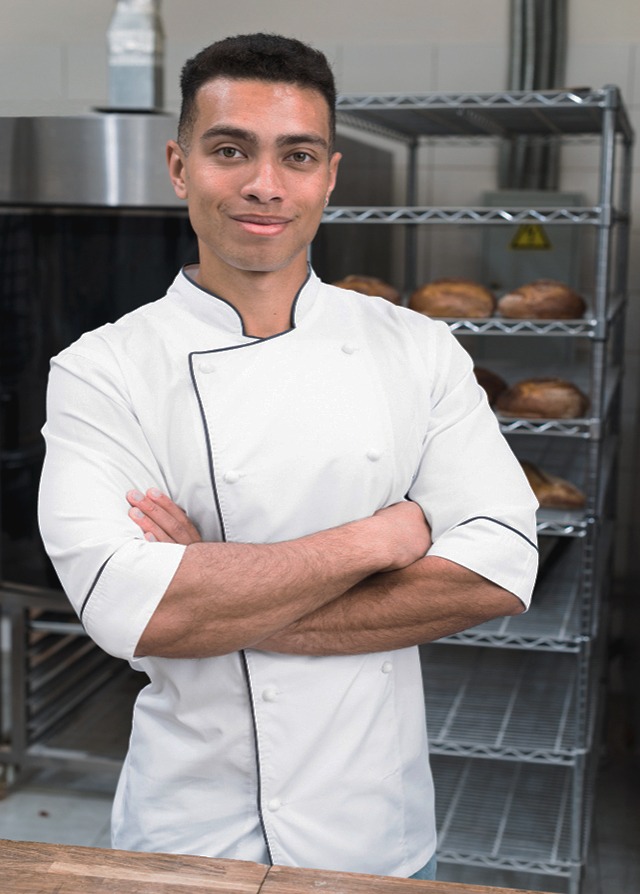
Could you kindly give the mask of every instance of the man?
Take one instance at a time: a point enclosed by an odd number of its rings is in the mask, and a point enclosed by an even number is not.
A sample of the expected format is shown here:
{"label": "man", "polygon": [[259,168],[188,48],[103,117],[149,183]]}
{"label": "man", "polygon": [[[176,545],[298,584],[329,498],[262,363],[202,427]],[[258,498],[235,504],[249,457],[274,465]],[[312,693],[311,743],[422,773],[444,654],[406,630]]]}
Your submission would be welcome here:
{"label": "man", "polygon": [[322,284],[308,267],[306,254],[336,180],[340,156],[333,149],[335,87],[324,56],[299,42],[266,34],[220,40],[187,63],[182,74],[183,103],[178,136],[166,149],[175,194],[186,201],[199,246],[199,264],[181,272],[165,297],[81,339],[52,361],[40,512],[43,536],[66,591],[90,635],[106,650],[127,659],[151,679],[136,703],[131,741],[113,806],[113,844],[120,848],[201,854],[302,866],[403,876],[432,874],[435,845],[434,812],[417,644],[526,607],[536,571],[535,500],[475,380],[470,360],[444,326],[404,308]]}

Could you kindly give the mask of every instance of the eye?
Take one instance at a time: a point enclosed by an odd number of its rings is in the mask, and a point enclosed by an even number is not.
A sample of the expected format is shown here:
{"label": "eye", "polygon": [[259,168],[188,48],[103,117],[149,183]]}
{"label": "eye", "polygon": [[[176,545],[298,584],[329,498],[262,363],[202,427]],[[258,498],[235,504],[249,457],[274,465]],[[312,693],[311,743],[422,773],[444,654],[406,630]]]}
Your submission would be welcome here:
{"label": "eye", "polygon": [[216,155],[217,154],[226,159],[231,159],[236,158],[241,156],[241,152],[236,148],[232,146],[223,146],[216,151]]}
{"label": "eye", "polygon": [[308,152],[300,150],[295,152],[291,154],[290,158],[295,162],[304,164],[309,162],[313,160],[313,158]]}

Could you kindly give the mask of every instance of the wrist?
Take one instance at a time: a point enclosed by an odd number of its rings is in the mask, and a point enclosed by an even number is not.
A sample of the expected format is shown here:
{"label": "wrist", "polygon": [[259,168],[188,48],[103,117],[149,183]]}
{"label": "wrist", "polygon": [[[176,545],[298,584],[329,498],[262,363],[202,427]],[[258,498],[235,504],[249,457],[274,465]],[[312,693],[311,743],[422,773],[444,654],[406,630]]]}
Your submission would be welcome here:
{"label": "wrist", "polygon": [[388,567],[393,560],[392,548],[384,529],[384,525],[379,517],[375,515],[352,522],[347,526],[350,530],[350,553],[360,569],[362,578],[366,577],[381,571]]}

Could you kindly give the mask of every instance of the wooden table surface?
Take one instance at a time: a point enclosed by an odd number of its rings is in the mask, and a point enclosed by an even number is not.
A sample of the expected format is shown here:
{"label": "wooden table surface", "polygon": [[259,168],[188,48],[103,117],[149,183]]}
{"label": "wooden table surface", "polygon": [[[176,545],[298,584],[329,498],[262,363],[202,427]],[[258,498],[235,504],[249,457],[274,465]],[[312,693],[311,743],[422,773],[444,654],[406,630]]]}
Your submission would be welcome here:
{"label": "wooden table surface", "polygon": [[5,894],[321,894],[440,894],[527,894],[521,890],[425,881],[264,865],[256,863],[203,857],[145,853],[31,842],[0,840],[0,891]]}

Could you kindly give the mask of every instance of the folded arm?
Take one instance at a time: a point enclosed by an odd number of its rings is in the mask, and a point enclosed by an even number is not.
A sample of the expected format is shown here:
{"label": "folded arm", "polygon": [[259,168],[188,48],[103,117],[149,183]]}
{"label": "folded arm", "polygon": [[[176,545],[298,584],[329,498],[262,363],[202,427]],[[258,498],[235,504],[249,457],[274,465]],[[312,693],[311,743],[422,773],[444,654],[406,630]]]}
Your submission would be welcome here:
{"label": "folded arm", "polygon": [[[356,522],[340,525],[348,510],[334,515],[339,526],[284,543],[222,543],[206,480],[207,457],[187,378],[174,384],[172,423],[167,431],[159,421],[155,378],[141,374],[137,352],[121,345],[113,358],[111,346],[98,333],[53,361],[48,399],[47,452],[40,491],[40,522],[46,546],[66,591],[89,635],[105,650],[120,657],[213,655],[248,647],[323,655],[387,649],[431,639],[498,615],[513,613],[528,602],[535,572],[535,501],[476,383],[469,358],[461,355],[448,331],[440,330],[442,344],[419,354],[430,391],[416,390],[416,418],[425,420],[421,452],[408,491],[412,504],[403,503]],[[191,525],[164,537],[123,512],[123,495],[133,482],[146,489],[153,483],[188,504],[188,510],[203,528],[206,544]],[[194,483],[175,472],[185,455],[201,470]],[[384,514],[414,510],[421,535],[412,526]],[[398,556],[398,536],[407,538]]]}
{"label": "folded arm", "polygon": [[[288,543],[263,546],[231,544],[203,544],[190,520],[168,497],[154,490],[145,495],[129,493],[130,515],[149,540],[190,545],[175,578],[139,643],[140,654],[162,654],[181,658],[187,644],[199,654],[209,654],[214,640],[222,652],[248,645],[286,654],[339,655],[403,648],[451,634],[497,616],[516,614],[525,608],[519,598],[468,569],[442,558],[424,556],[428,543],[423,537],[415,504],[398,504],[365,520]],[[187,640],[183,631],[185,614],[194,626]],[[395,568],[382,556],[390,549],[395,554]],[[193,601],[193,613],[185,612],[185,601]],[[404,554],[400,558],[398,536],[402,537]],[[248,566],[243,573],[237,563],[246,560]],[[374,566],[386,561],[386,571]],[[269,588],[270,598],[265,600],[265,587]],[[226,580],[231,592],[223,592]],[[404,539],[413,537],[413,547]],[[210,585],[215,578],[215,593]]]}
{"label": "folded arm", "polygon": [[[167,657],[209,657],[251,646],[276,649],[277,637],[284,637],[279,651],[292,652],[286,630],[349,592],[362,581],[380,572],[391,573],[414,563],[430,547],[429,531],[421,509],[411,501],[392,505],[367,518],[291,541],[272,544],[200,543],[197,531],[183,512],[164,495],[129,493],[130,517],[141,527],[147,540],[185,544],[187,548],[174,577],[144,631],[135,654]],[[329,654],[328,644],[312,649],[308,654]]]}
{"label": "folded arm", "polygon": [[258,644],[258,648],[291,654],[324,655],[342,655],[398,649],[431,641],[469,628],[493,618],[521,613],[525,606],[516,596],[472,571],[442,558],[426,556],[403,570],[374,575],[354,587],[341,597],[297,621],[284,630]]}

